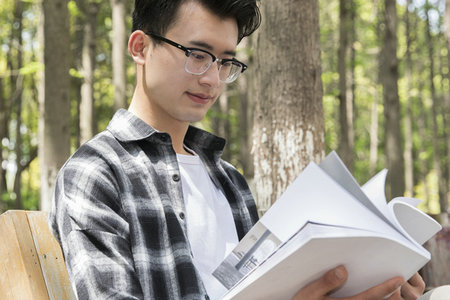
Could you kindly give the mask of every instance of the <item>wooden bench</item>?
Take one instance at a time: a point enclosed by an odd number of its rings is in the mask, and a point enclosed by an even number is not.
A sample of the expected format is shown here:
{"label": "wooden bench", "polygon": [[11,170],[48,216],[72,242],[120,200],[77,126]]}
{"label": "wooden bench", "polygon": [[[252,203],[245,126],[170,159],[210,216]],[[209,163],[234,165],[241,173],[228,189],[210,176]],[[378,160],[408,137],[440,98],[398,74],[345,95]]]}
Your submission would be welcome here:
{"label": "wooden bench", "polygon": [[39,211],[27,211],[11,210],[0,215],[0,299],[20,299],[53,300],[76,299],[70,284],[61,249],[58,243],[51,233],[47,221],[48,213]]}

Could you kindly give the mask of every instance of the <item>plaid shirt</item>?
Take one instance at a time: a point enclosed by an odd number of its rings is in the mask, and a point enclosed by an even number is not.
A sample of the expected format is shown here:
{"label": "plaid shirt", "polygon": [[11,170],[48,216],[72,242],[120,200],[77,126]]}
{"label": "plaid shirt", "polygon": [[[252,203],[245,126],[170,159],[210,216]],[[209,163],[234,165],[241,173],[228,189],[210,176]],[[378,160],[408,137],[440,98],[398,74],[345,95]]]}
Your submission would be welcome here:
{"label": "plaid shirt", "polygon": [[[71,281],[79,299],[208,299],[204,286],[194,266],[187,236],[184,202],[177,159],[168,134],[156,131],[129,111],[119,110],[112,119],[107,129],[82,146],[66,163],[59,173],[49,220],[52,231],[62,247]],[[257,220],[256,206],[245,180],[237,170],[219,158],[226,141],[191,126],[185,136],[185,144],[201,157],[213,181],[223,192],[230,204],[239,239],[241,239]]]}

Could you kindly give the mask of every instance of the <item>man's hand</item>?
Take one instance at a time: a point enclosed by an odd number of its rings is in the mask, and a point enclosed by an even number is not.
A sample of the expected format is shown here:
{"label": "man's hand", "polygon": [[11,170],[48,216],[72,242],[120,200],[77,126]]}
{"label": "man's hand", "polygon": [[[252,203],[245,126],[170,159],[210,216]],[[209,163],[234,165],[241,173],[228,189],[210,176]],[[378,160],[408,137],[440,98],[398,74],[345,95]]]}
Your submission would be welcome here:
{"label": "man's hand", "polygon": [[422,295],[425,289],[425,283],[422,278],[418,273],[415,273],[401,288],[401,295],[404,299],[408,299],[415,300]]}
{"label": "man's hand", "polygon": [[[422,294],[425,286],[421,277],[416,273],[406,284],[402,277],[395,277],[381,284],[371,288],[357,295],[346,298],[339,298],[342,300],[355,300],[362,299],[367,300],[371,299],[376,300],[384,299],[389,296],[387,299],[394,300],[402,300],[400,299],[414,300],[418,298],[418,296]],[[306,286],[299,291],[293,299],[294,300],[325,300],[334,299],[329,296],[330,293],[344,284],[348,277],[348,274],[344,266],[341,266],[329,271],[322,277]]]}

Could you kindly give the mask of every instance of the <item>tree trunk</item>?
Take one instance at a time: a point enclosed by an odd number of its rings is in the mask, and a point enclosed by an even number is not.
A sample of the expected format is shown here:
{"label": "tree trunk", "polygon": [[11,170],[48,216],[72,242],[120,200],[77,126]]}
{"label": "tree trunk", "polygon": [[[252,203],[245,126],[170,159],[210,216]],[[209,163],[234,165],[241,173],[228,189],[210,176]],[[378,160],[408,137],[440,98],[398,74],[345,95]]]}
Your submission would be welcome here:
{"label": "tree trunk", "polygon": [[41,61],[45,67],[41,78],[39,96],[40,115],[39,120],[39,153],[41,177],[41,209],[45,211],[49,210],[57,172],[70,155],[70,110],[69,91],[70,87],[69,66],[70,48],[69,33],[69,18],[66,0],[47,0],[42,2],[42,8],[40,30],[40,41],[43,48],[41,52]]}
{"label": "tree trunk", "polygon": [[376,171],[377,162],[378,158],[378,132],[379,128],[378,119],[379,121],[378,112],[378,98],[376,94],[373,100],[371,111],[370,130],[370,143],[369,166],[369,170],[370,174],[374,174]]}
{"label": "tree trunk", "polygon": [[[378,107],[380,95],[378,86],[381,80],[381,71],[379,71],[377,81],[377,86],[375,90],[371,109],[370,132],[370,142],[369,165],[369,170],[370,174],[374,174],[377,170],[378,152],[379,140],[378,136],[379,132],[379,116]],[[373,13],[377,18],[376,29],[376,33],[377,37],[381,37],[381,23],[383,22],[379,12],[380,2],[382,0],[374,0],[374,9]],[[377,42],[381,43],[380,38],[377,38]],[[378,57],[380,57],[380,53],[378,50],[377,53]]]}
{"label": "tree trunk", "polygon": [[404,114],[404,123],[405,145],[404,153],[405,167],[405,195],[409,197],[413,197],[414,193],[414,181],[413,158],[412,125],[412,121],[411,123],[412,115],[411,98],[410,93],[413,87],[412,82],[412,70],[411,47],[411,33],[409,17],[409,7],[412,0],[407,0],[405,14],[406,36],[406,55],[405,74],[407,82],[407,88],[406,111]]}
{"label": "tree trunk", "polygon": [[[21,177],[23,168],[22,167],[22,138],[21,134],[22,118],[22,102],[23,76],[19,74],[18,81],[16,86],[17,90],[17,97],[15,98],[16,116],[15,144],[16,166],[16,173],[14,179],[14,184],[13,189],[15,196],[15,209],[22,209],[23,207],[21,191]],[[19,51],[18,60],[18,64],[20,65],[22,64],[21,51]]]}
{"label": "tree trunk", "polygon": [[[353,0],[340,0],[340,26],[339,37],[338,60],[340,113],[340,128],[339,151],[340,156],[347,167],[351,172],[353,171],[354,161],[354,148],[353,101],[353,49],[352,45],[353,43],[354,18],[352,18],[354,9],[353,4]],[[348,65],[352,65],[349,71],[348,69]]]}
{"label": "tree trunk", "polygon": [[[74,129],[75,149],[79,148],[81,144],[80,116],[81,94],[81,89],[83,84],[84,78],[77,76],[71,76],[71,94],[70,99],[72,110],[76,112],[72,114],[73,118],[71,124]],[[74,49],[72,53],[72,62],[73,68],[77,70],[79,74],[83,73],[82,55],[78,55],[83,52],[84,36],[85,27],[86,19],[85,13],[77,14],[75,21],[74,45]],[[77,6],[80,11],[85,11],[85,0],[77,0]]]}
{"label": "tree trunk", "polygon": [[22,169],[21,165],[22,155],[22,138],[20,129],[22,125],[22,106],[23,84],[23,76],[18,72],[23,66],[23,41],[22,37],[23,25],[22,17],[23,11],[23,2],[19,1],[15,2],[14,15],[14,24],[18,26],[13,26],[13,38],[16,42],[15,45],[17,53],[15,58],[17,63],[15,67],[17,74],[11,76],[12,84],[14,88],[12,98],[12,104],[14,107],[16,119],[15,125],[15,141],[14,146],[15,153],[16,171],[14,179],[13,191],[15,198],[15,209],[23,209],[21,193],[21,179]]}
{"label": "tree trunk", "polygon": [[127,107],[126,88],[126,66],[125,62],[126,48],[126,23],[125,25],[126,17],[126,1],[122,0],[111,0],[112,10],[112,30],[113,34],[112,45],[112,56],[113,78],[113,83],[115,88],[114,97],[114,102],[115,110]]}
{"label": "tree trunk", "polygon": [[228,89],[222,93],[218,99],[212,110],[213,115],[211,119],[212,127],[215,134],[227,140],[223,154],[223,159],[228,161],[231,156],[230,149],[231,139],[232,139],[231,135],[229,119],[229,99],[228,95],[229,89]]}
{"label": "tree trunk", "polygon": [[397,23],[396,0],[385,0],[385,26],[380,65],[381,77],[381,81],[383,88],[384,112],[385,120],[386,160],[389,171],[387,181],[387,197],[390,199],[396,196],[400,196],[404,194],[404,164],[402,146],[402,138],[400,124],[401,117],[398,90],[398,76],[397,43]]}
{"label": "tree trunk", "polygon": [[230,98],[227,93],[224,93],[220,96],[219,101],[219,105],[222,118],[221,117],[221,122],[222,126],[220,127],[221,129],[220,136],[224,137],[228,142],[225,146],[223,159],[230,160],[231,156],[231,148],[232,138],[230,122],[229,118],[230,112]]}
{"label": "tree trunk", "polygon": [[[445,97],[445,116],[446,126],[444,126],[446,136],[447,146],[446,144],[447,152],[447,159],[446,164],[447,168],[446,172],[447,200],[448,202],[450,198],[450,125],[449,127],[450,121],[450,88]],[[446,0],[444,20],[445,35],[446,39],[447,57],[448,68],[447,75],[449,83],[450,81],[450,0]]]}
{"label": "tree trunk", "polygon": [[312,160],[320,162],[324,155],[324,122],[323,118],[318,9],[318,1],[277,0],[262,2],[261,7],[264,22],[258,33],[255,48],[255,69],[258,70],[253,78],[251,94],[255,96],[255,116],[253,140],[255,176],[255,190],[258,207],[261,213],[265,212],[285,190],[307,164]]}
{"label": "tree trunk", "polygon": [[240,148],[239,159],[243,169],[245,177],[252,182],[254,176],[253,155],[252,157],[250,139],[252,134],[253,116],[253,110],[252,106],[251,99],[248,94],[248,77],[242,75],[239,79],[238,92],[240,105],[239,116],[240,120],[239,121],[240,126],[239,130],[240,144]]}
{"label": "tree trunk", "polygon": [[439,200],[441,212],[447,212],[448,203],[447,201],[446,188],[442,171],[440,164],[440,155],[439,151],[440,147],[439,138],[439,133],[437,121],[438,117],[438,111],[440,111],[441,107],[439,107],[438,98],[436,93],[436,89],[434,83],[434,69],[433,42],[430,30],[430,24],[428,15],[430,6],[429,1],[427,0],[425,5],[426,7],[426,36],[428,47],[428,58],[430,63],[429,70],[429,74],[430,88],[432,100],[432,124],[433,132],[432,136],[433,150],[433,161],[434,167],[438,181],[438,188]]}
{"label": "tree trunk", "polygon": [[3,83],[3,79],[4,78],[0,77],[0,212],[1,210],[2,200],[2,196],[5,191],[6,193],[6,171],[3,167],[3,159],[4,161],[3,152],[3,147],[2,140],[6,137],[7,125],[6,118],[7,120],[6,103],[4,93]]}
{"label": "tree trunk", "polygon": [[429,137],[426,132],[427,130],[427,116],[425,108],[422,101],[419,100],[423,98],[423,82],[419,82],[419,92],[418,97],[419,101],[417,101],[419,108],[418,107],[419,115],[417,118],[417,124],[420,138],[421,142],[419,145],[418,153],[419,152],[418,158],[420,167],[420,178],[423,183],[424,189],[424,193],[425,199],[423,199],[427,205],[429,211],[430,205],[430,190],[428,185],[427,176],[429,172],[426,159],[421,155],[426,153],[425,147],[429,142]]}
{"label": "tree trunk", "polygon": [[84,79],[81,88],[80,117],[80,144],[84,143],[93,137],[95,131],[94,105],[94,99],[93,95],[94,87],[94,72],[95,58],[96,38],[95,34],[96,30],[96,19],[98,11],[98,4],[92,1],[88,1],[85,6],[84,13],[86,20],[84,28],[82,56],[82,65],[83,77]]}

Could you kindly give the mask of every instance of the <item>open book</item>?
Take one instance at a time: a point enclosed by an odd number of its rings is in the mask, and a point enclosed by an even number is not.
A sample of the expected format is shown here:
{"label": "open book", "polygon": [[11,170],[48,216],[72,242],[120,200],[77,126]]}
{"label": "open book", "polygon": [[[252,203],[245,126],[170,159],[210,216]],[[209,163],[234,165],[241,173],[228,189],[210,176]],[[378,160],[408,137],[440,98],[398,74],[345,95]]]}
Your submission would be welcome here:
{"label": "open book", "polygon": [[346,284],[332,294],[336,297],[342,297],[354,295],[395,276],[402,276],[407,280],[430,260],[430,254],[422,245],[442,228],[438,223],[415,207],[421,201],[413,198],[395,198],[387,204],[384,194],[384,188],[387,171],[383,170],[361,188],[336,154],[332,152],[320,164],[310,163],[284,193],[254,226],[214,272],[214,276],[229,289],[223,299],[291,299],[302,287],[319,278],[329,270],[339,265],[345,265],[349,275]]}

